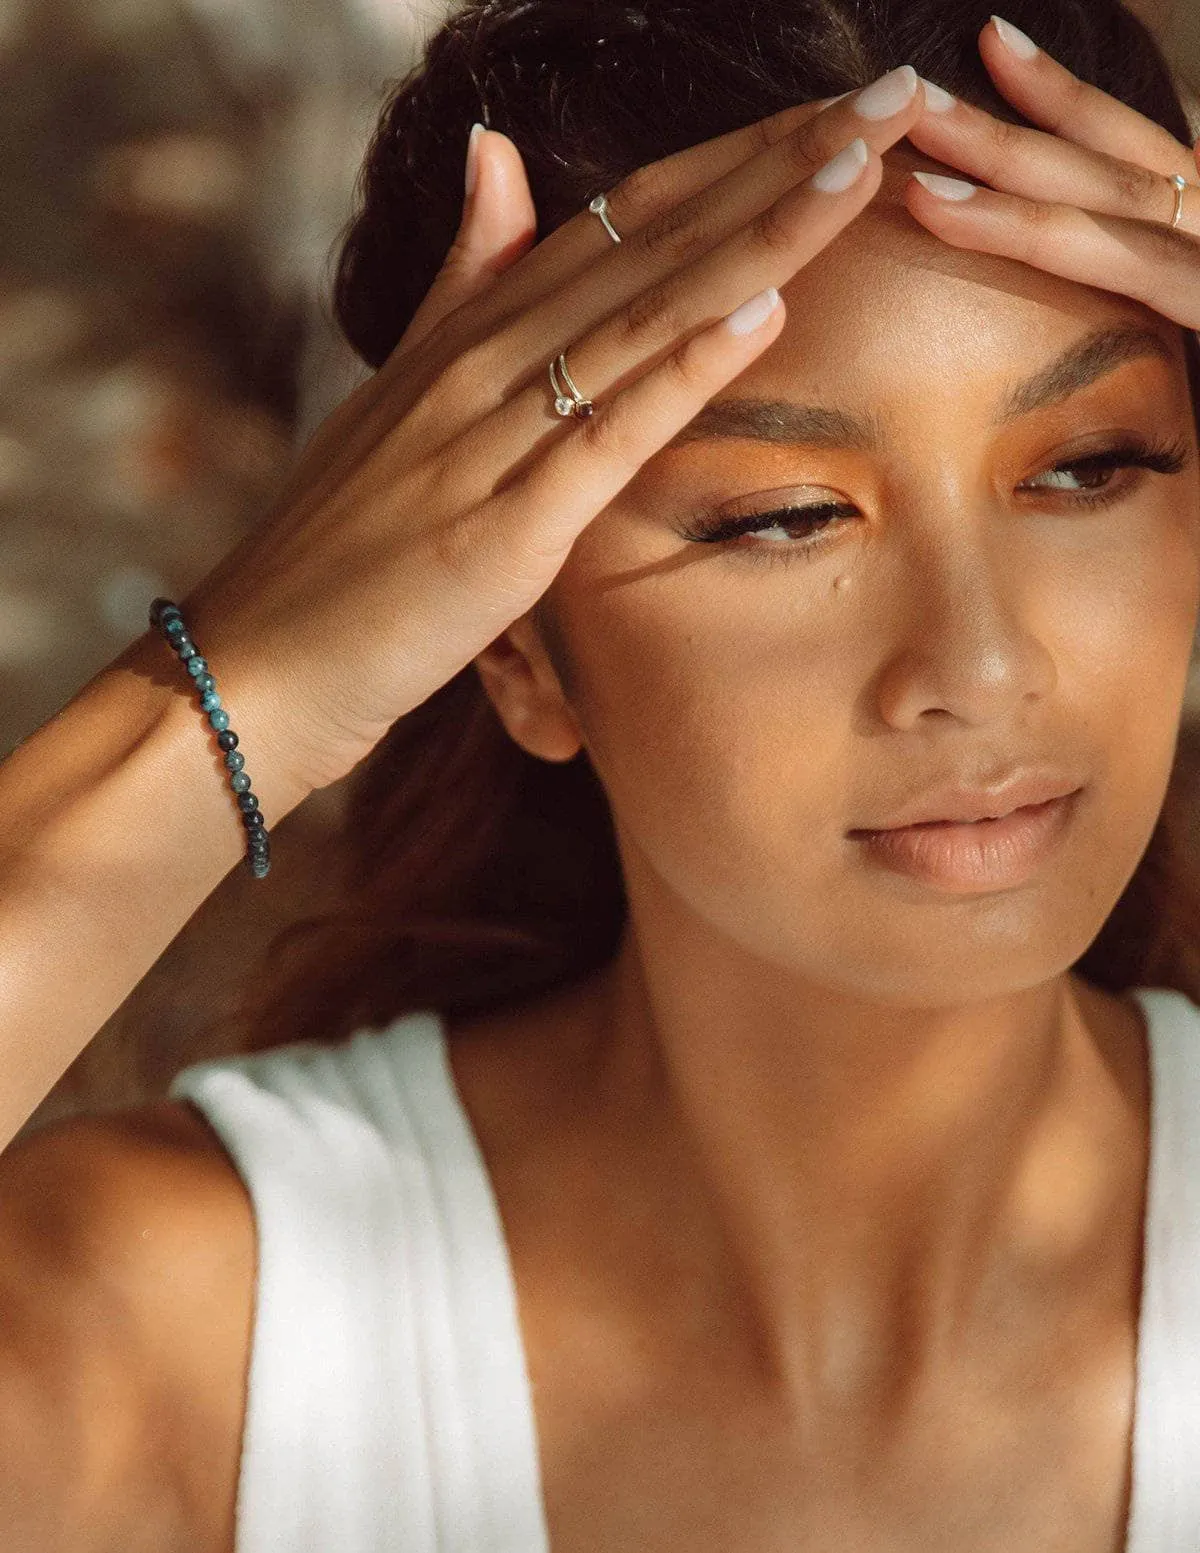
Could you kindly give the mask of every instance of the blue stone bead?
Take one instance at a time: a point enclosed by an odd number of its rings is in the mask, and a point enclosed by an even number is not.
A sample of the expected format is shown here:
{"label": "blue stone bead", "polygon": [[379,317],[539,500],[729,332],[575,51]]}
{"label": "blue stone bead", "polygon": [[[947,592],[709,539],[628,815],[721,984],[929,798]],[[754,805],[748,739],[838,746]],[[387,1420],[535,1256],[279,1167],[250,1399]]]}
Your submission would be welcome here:
{"label": "blue stone bead", "polygon": [[234,791],[242,793],[248,790],[251,784],[251,778],[244,770],[233,773],[230,779],[230,784]]}
{"label": "blue stone bead", "polygon": [[210,673],[204,672],[198,676],[196,683],[197,690],[203,693],[209,692],[215,690],[215,680]]}
{"label": "blue stone bead", "polygon": [[256,795],[249,791],[244,791],[237,794],[237,802],[240,808],[245,812],[258,809],[258,799]]}
{"label": "blue stone bead", "polygon": [[252,852],[266,855],[270,854],[270,840],[266,833],[260,830],[256,830],[248,836],[248,844]]}
{"label": "blue stone bead", "polygon": [[189,673],[195,677],[205,672],[208,666],[206,661],[201,655],[192,655],[187,658],[186,666]]}
{"label": "blue stone bead", "polygon": [[159,596],[152,601],[149,611],[149,620],[151,625],[158,626],[164,623],[169,616],[181,616],[180,608],[172,601],[163,596]]}
{"label": "blue stone bead", "polygon": [[251,871],[256,878],[265,878],[269,872],[270,868],[270,862],[268,858],[253,857],[248,860]]}
{"label": "blue stone bead", "polygon": [[180,659],[185,662],[198,651],[194,643],[190,637],[184,636],[175,639],[173,645]]}
{"label": "blue stone bead", "polygon": [[214,730],[221,731],[228,727],[229,719],[229,713],[223,709],[217,709],[208,714],[209,721],[211,726]]}
{"label": "blue stone bead", "polygon": [[219,733],[217,741],[220,748],[225,751],[230,751],[236,749],[239,742],[238,735],[233,730],[226,730]]}
{"label": "blue stone bead", "polygon": [[216,710],[221,706],[221,700],[219,695],[214,691],[210,691],[203,695],[201,702],[201,706],[204,711],[209,712]]}
{"label": "blue stone bead", "polygon": [[265,826],[265,818],[260,811],[255,810],[250,812],[243,812],[241,817],[244,825],[249,832]]}
{"label": "blue stone bead", "polygon": [[245,763],[245,758],[239,750],[231,749],[225,754],[225,763],[228,769],[234,772],[240,771],[243,767]]}
{"label": "blue stone bead", "polygon": [[176,614],[172,616],[164,616],[161,622],[162,629],[170,639],[186,634],[186,625],[181,615]]}

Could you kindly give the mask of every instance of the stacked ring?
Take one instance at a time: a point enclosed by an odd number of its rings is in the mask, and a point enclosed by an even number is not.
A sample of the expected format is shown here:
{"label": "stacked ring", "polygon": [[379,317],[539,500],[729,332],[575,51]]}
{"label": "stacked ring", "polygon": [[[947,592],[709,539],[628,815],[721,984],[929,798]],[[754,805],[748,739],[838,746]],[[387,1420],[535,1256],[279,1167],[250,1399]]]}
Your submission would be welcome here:
{"label": "stacked ring", "polygon": [[[550,365],[550,380],[556,396],[554,406],[556,413],[562,416],[575,416],[581,418],[587,418],[593,414],[594,408],[592,401],[584,397],[580,392],[569,372],[565,352],[559,354],[556,361]],[[565,386],[559,382],[556,372],[560,374]]]}

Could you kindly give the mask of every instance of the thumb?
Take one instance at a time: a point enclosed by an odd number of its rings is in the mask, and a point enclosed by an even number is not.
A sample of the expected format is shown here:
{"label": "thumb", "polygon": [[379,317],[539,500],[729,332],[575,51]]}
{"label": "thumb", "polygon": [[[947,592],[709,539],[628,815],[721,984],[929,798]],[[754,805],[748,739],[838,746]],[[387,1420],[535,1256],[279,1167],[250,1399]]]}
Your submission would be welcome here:
{"label": "thumb", "polygon": [[472,131],[467,157],[464,206],[460,225],[439,273],[406,330],[406,345],[419,340],[462,303],[483,291],[536,242],[537,217],[520,150],[506,135],[477,125]]}

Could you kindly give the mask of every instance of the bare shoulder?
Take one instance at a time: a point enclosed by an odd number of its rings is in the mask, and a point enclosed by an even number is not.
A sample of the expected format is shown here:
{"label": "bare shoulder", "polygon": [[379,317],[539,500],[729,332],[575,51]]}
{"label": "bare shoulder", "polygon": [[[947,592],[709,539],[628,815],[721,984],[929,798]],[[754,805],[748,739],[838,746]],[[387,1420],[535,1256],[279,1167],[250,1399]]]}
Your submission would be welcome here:
{"label": "bare shoulder", "polygon": [[135,1109],[75,1116],[22,1135],[0,1157],[0,1449],[8,1465],[0,1491],[0,1521],[11,1527],[13,1514],[27,1514],[28,1546],[108,1553],[108,1549],[230,1553],[253,1314],[256,1232],[249,1195],[214,1132],[188,1102],[165,1101]]}

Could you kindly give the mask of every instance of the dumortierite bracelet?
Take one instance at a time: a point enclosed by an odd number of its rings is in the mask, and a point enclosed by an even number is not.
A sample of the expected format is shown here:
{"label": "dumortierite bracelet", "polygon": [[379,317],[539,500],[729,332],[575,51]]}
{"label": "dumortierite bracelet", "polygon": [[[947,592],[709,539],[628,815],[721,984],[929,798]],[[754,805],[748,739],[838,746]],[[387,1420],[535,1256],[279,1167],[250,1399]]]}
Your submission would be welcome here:
{"label": "dumortierite bracelet", "polygon": [[163,634],[191,675],[200,698],[200,704],[217,736],[218,745],[225,753],[225,761],[248,840],[246,863],[257,878],[265,877],[270,867],[270,840],[263,816],[258,806],[258,798],[250,790],[250,776],[244,771],[245,758],[238,750],[238,735],[229,728],[229,714],[223,708],[206,660],[200,655],[188,632],[179,606],[167,598],[159,597],[150,606],[149,623]]}

